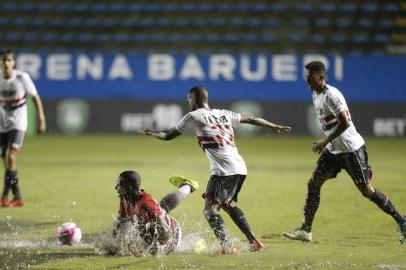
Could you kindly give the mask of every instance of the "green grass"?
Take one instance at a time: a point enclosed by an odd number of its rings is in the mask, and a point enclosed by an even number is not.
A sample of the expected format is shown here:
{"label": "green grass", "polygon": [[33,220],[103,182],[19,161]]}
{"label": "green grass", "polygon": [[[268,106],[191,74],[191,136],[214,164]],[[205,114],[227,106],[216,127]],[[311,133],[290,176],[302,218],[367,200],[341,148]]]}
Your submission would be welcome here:
{"label": "green grass", "polygon": [[[181,253],[158,257],[111,257],[98,255],[92,247],[96,235],[110,228],[118,209],[118,200],[114,189],[116,176],[123,170],[131,169],[139,171],[143,178],[143,188],[158,199],[174,189],[167,181],[170,175],[181,174],[200,181],[203,188],[192,194],[172,213],[182,224],[184,235],[198,231],[205,232],[210,243],[215,241],[203,216],[203,201],[200,195],[203,191],[209,177],[209,163],[193,138],[180,138],[168,143],[141,136],[96,135],[79,137],[47,136],[27,139],[18,160],[21,188],[26,205],[18,209],[0,208],[0,269],[15,269],[29,267],[33,269],[406,269],[406,246],[399,246],[395,221],[361,196],[346,173],[341,173],[337,179],[328,181],[323,188],[321,204],[314,223],[312,243],[294,242],[281,237],[282,232],[296,228],[301,223],[303,202],[306,194],[306,185],[318,156],[311,152],[312,139],[289,137],[240,138],[237,142],[240,150],[248,165],[248,177],[239,197],[239,205],[244,210],[254,232],[262,239],[267,247],[262,253],[243,252],[238,256],[217,256],[210,254]],[[388,195],[401,211],[406,212],[406,140],[368,139],[367,144],[370,162],[374,170],[374,186]],[[58,247],[54,245],[56,225],[71,220],[79,224],[84,234],[83,245],[75,247]],[[223,214],[227,227],[233,236],[244,241],[244,237],[227,216]]]}

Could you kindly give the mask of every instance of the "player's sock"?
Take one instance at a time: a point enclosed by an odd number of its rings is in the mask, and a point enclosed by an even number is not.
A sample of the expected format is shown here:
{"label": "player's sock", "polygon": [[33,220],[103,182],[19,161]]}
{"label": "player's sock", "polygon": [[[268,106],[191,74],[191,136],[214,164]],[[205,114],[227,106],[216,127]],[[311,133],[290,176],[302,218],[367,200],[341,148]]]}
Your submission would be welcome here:
{"label": "player's sock", "polygon": [[8,196],[9,191],[11,188],[10,178],[8,176],[8,170],[6,170],[4,177],[4,190],[3,188],[2,198]]}
{"label": "player's sock", "polygon": [[395,207],[387,196],[381,192],[377,190],[375,190],[375,194],[373,196],[370,200],[372,201],[381,209],[386,213],[390,215],[395,219],[397,223],[401,223],[405,221],[404,217],[401,215]]}
{"label": "player's sock", "polygon": [[227,208],[223,208],[229,215],[238,227],[245,235],[249,241],[250,242],[256,240],[256,239],[250,228],[250,227],[245,217],[243,212],[240,208],[236,207],[229,207]]}
{"label": "player's sock", "polygon": [[311,232],[313,220],[319,206],[320,200],[320,192],[321,186],[317,185],[313,183],[309,182],[308,185],[308,189],[307,196],[305,201],[304,210],[304,221],[301,227],[301,229],[302,229],[307,232]]}
{"label": "player's sock", "polygon": [[21,196],[18,184],[18,176],[17,171],[6,170],[6,177],[10,179],[9,180],[11,187],[12,192],[14,196],[14,199],[21,199]]}
{"label": "player's sock", "polygon": [[218,214],[211,214],[207,219],[211,228],[212,228],[217,239],[222,243],[228,242],[229,240],[228,235],[225,230],[223,218]]}
{"label": "player's sock", "polygon": [[176,191],[166,195],[165,197],[161,199],[160,203],[161,207],[165,209],[168,213],[178,206],[179,203],[190,193],[192,189],[190,185],[184,185],[177,189]]}

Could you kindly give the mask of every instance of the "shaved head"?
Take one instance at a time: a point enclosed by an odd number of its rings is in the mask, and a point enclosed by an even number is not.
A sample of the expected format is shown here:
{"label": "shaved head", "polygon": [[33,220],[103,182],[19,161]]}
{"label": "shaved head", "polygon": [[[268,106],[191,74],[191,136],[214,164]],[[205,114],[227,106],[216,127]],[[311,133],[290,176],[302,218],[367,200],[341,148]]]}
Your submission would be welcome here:
{"label": "shaved head", "polygon": [[203,108],[208,105],[208,93],[207,89],[202,86],[196,86],[189,90],[188,98],[190,111],[193,111],[199,108]]}

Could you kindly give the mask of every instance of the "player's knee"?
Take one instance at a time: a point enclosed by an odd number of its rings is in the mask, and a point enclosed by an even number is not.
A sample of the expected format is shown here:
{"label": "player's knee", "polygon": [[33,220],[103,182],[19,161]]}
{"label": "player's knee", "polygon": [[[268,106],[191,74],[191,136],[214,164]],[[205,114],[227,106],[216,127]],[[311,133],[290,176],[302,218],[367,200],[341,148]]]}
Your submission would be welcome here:
{"label": "player's knee", "polygon": [[215,214],[213,210],[209,209],[204,209],[203,213],[205,218],[207,219],[205,220],[209,220],[210,217]]}
{"label": "player's knee", "polygon": [[362,195],[366,198],[370,199],[374,196],[375,192],[376,191],[367,185],[359,185],[358,188]]}
{"label": "player's knee", "polygon": [[11,152],[7,154],[5,158],[6,164],[7,162],[8,167],[13,166],[16,164],[17,154],[12,152]]}

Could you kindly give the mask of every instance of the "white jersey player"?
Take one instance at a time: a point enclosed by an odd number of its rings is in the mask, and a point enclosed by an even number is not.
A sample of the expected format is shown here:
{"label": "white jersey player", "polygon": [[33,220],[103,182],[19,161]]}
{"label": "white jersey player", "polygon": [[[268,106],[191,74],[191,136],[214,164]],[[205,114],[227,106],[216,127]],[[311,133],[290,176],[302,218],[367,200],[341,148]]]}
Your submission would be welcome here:
{"label": "white jersey player", "polygon": [[360,148],[364,143],[363,139],[356,129],[351,119],[351,116],[348,107],[344,98],[340,91],[330,85],[326,84],[325,89],[322,93],[313,92],[313,101],[315,109],[317,113],[318,120],[326,136],[328,136],[333,133],[334,129],[338,124],[338,120],[337,115],[343,112],[347,115],[349,124],[348,128],[333,140],[326,146],[329,151],[334,154],[348,152],[352,152]]}
{"label": "white jersey player", "polygon": [[[23,205],[18,185],[18,180],[16,159],[23,142],[28,123],[27,108],[27,99],[32,98],[38,114],[38,133],[45,133],[46,125],[42,103],[36,88],[29,75],[25,72],[14,69],[15,61],[14,54],[9,50],[0,53],[1,61],[0,92],[0,154],[4,161],[5,171],[4,187],[1,200],[1,206],[6,207],[14,207]],[[11,202],[7,199],[10,188],[13,191],[14,198]]]}
{"label": "white jersey player", "polygon": [[235,144],[233,127],[237,126],[240,123],[241,115],[237,113],[226,110],[200,108],[191,112],[190,112],[182,118],[180,122],[175,128],[181,133],[194,133],[196,136],[199,144],[205,153],[210,162],[211,168],[211,175],[225,176],[238,174],[241,175],[246,175],[247,171],[245,163],[242,157],[239,155],[238,150]]}
{"label": "white jersey player", "polygon": [[400,232],[400,243],[406,242],[406,218],[400,214],[387,196],[372,186],[372,170],[368,163],[368,156],[363,138],[356,130],[351,118],[350,112],[343,96],[339,90],[325,83],[326,73],[324,64],[319,61],[313,61],[305,65],[306,79],[308,86],[313,93],[313,102],[317,112],[317,116],[326,136],[314,143],[313,150],[315,152],[321,154],[317,162],[316,166],[308,183],[308,189],[304,207],[304,220],[301,226],[297,229],[290,233],[284,233],[284,236],[294,240],[312,241],[312,224],[316,213],[320,203],[320,194],[322,185],[329,179],[335,178],[342,169],[346,170],[363,196],[367,198],[373,202],[386,213],[392,216],[399,226]]}
{"label": "white jersey player", "polygon": [[241,123],[267,127],[272,129],[278,132],[283,131],[290,131],[291,127],[277,125],[260,118],[242,116],[237,113],[226,110],[211,109],[208,104],[208,91],[203,87],[199,86],[191,89],[188,95],[188,100],[190,112],[184,116],[176,126],[167,131],[144,130],[143,133],[157,138],[163,140],[170,140],[175,138],[184,133],[190,132],[196,135],[199,144],[204,151],[210,162],[211,168],[211,176],[204,196],[205,200],[205,205],[204,214],[216,237],[221,243],[221,253],[226,254],[237,254],[235,247],[229,242],[229,237],[224,228],[224,223],[222,218],[219,214],[220,209],[224,209],[238,227],[246,236],[250,244],[250,251],[262,251],[264,246],[254,235],[250,228],[242,210],[236,206],[237,198],[246,177],[247,171],[244,160],[239,154],[235,144],[233,127]]}

